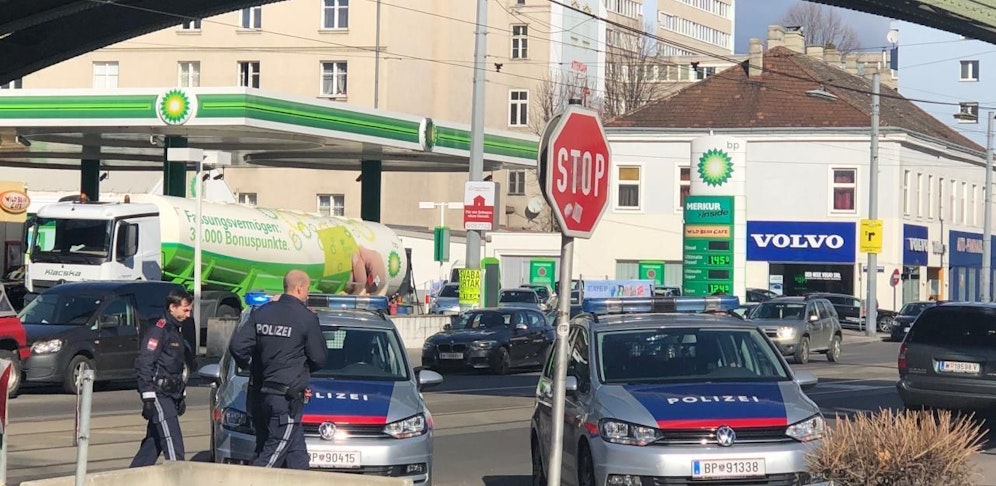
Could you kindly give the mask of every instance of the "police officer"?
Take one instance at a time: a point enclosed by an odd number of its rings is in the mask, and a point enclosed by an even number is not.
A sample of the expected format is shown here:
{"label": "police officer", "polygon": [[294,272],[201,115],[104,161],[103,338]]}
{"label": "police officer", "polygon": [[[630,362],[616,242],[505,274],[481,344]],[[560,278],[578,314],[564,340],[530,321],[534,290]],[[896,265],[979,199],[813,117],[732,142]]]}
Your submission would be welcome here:
{"label": "police officer", "polygon": [[169,461],[184,460],[184,446],[178,418],[185,413],[185,386],[182,376],[185,361],[186,345],[181,328],[181,323],[190,318],[192,299],[188,293],[182,290],[173,290],[166,296],[166,315],[144,332],[139,356],[135,363],[139,393],[143,402],[142,415],[148,422],[146,435],[130,466],[135,467],[154,465],[161,453]]}
{"label": "police officer", "polygon": [[267,424],[267,437],[253,465],[294,469],[309,469],[309,460],[301,420],[305,395],[311,372],[322,368],[326,359],[325,341],[316,314],[306,307],[310,284],[310,278],[303,271],[293,270],[284,275],[284,295],[252,311],[245,324],[237,329],[230,341],[229,350],[239,367],[251,369],[251,380],[259,385],[260,402],[257,411],[262,415],[258,420]]}

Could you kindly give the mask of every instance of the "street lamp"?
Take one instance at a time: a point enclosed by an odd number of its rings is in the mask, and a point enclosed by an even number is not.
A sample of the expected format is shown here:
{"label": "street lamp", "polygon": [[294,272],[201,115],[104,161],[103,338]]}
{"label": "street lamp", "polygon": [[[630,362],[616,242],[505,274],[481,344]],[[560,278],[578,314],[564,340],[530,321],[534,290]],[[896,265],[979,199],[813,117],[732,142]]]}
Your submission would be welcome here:
{"label": "street lamp", "polygon": [[445,210],[449,209],[453,210],[462,209],[464,204],[463,202],[423,202],[419,202],[419,209],[430,209],[439,208],[440,221],[439,226],[445,226]]}

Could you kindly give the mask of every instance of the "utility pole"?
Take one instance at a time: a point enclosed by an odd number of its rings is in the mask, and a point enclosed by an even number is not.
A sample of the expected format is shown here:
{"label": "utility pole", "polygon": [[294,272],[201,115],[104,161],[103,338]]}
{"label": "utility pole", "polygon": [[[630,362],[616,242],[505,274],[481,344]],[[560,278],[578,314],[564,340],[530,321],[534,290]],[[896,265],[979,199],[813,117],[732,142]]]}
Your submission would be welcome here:
{"label": "utility pole", "polygon": [[[471,127],[471,142],[469,176],[469,181],[481,181],[483,177],[484,116],[485,110],[485,69],[487,14],[488,0],[477,0],[473,86],[473,97]],[[466,233],[466,269],[479,269],[481,256],[481,235],[478,231],[472,230]]]}
{"label": "utility pole", "polygon": [[991,223],[992,195],[993,147],[994,140],[993,121],[994,112],[990,111],[987,116],[986,175],[985,173],[983,224],[983,245],[982,264],[981,287],[982,291],[981,302],[992,302],[991,279],[992,274],[991,261],[991,247],[992,227]]}
{"label": "utility pole", "polygon": [[[872,88],[871,137],[869,175],[869,220],[878,220],[878,195],[879,147],[880,89],[880,74],[876,71],[873,75]],[[877,336],[877,253],[867,253],[867,265],[868,277],[866,307],[865,329],[867,336]]]}

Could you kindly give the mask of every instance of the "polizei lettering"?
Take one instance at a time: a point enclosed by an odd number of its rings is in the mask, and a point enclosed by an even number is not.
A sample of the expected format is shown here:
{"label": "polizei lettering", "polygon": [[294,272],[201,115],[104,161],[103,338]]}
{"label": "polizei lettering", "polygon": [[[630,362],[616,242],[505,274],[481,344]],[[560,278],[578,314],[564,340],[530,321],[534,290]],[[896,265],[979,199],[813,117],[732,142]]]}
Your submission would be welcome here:
{"label": "polizei lettering", "polygon": [[842,248],[845,242],[843,237],[838,235],[796,234],[752,234],[751,236],[758,247],[765,248],[769,246],[773,246],[777,248],[810,249],[817,249],[825,246],[832,249],[838,249]]}
{"label": "polizei lettering", "polygon": [[291,337],[292,329],[290,326],[274,325],[270,324],[256,323],[256,329],[257,335],[261,335],[283,337],[287,338]]}
{"label": "polizei lettering", "polygon": [[731,403],[759,403],[760,401],[757,396],[731,395],[725,395],[721,396],[695,396],[673,397],[667,398],[668,405],[679,403],[693,404],[698,403],[718,403],[722,402]]}
{"label": "polizei lettering", "polygon": [[316,392],[314,396],[318,399],[331,399],[342,400],[365,401],[369,401],[368,395],[363,394],[340,392]]}

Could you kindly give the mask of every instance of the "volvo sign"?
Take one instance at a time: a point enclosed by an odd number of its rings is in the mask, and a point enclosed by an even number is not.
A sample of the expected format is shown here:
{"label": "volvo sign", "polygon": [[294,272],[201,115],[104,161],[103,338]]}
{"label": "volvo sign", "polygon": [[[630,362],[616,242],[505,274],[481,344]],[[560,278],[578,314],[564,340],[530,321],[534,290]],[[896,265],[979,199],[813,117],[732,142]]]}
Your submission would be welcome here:
{"label": "volvo sign", "polygon": [[747,260],[775,262],[849,263],[855,262],[855,222],[792,222],[770,221],[747,221]]}

